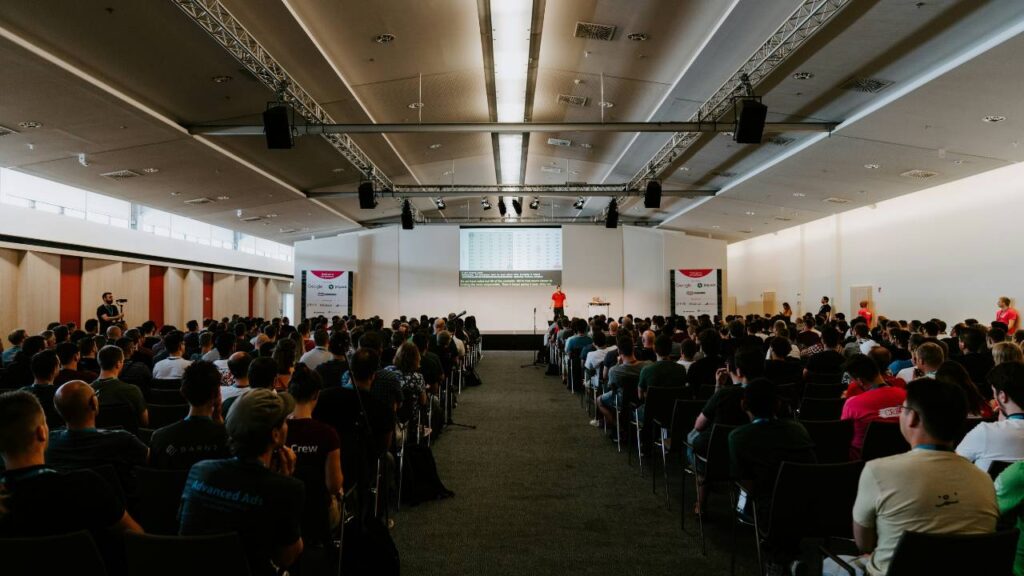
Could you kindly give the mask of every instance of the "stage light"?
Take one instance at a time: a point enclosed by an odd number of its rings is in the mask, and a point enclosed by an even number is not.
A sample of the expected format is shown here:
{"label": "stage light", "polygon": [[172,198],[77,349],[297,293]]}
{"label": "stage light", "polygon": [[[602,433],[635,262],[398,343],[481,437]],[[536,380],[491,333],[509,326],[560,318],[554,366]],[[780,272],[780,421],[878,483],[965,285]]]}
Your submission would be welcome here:
{"label": "stage light", "polygon": [[619,214],[618,215],[617,202],[613,197],[608,205],[605,226],[606,228],[613,229],[617,227]]}
{"label": "stage light", "polygon": [[501,216],[503,217],[506,215],[507,209],[506,205],[504,201],[504,198],[500,197],[499,196],[498,205],[498,209]]}
{"label": "stage light", "polygon": [[492,207],[487,197],[483,197],[481,201],[481,205],[483,210],[490,210]]}
{"label": "stage light", "polygon": [[574,202],[573,207],[578,210],[579,210],[583,209],[585,202],[585,197],[581,196],[577,198],[578,199]]}
{"label": "stage light", "polygon": [[446,205],[443,199],[439,197],[434,200],[436,208],[439,210],[444,210],[446,209]]}
{"label": "stage light", "polygon": [[540,202],[539,197],[534,197],[530,203],[529,206],[531,209],[536,210],[539,208]]}
{"label": "stage light", "polygon": [[268,149],[290,149],[294,145],[291,127],[289,119],[289,108],[283,104],[276,104],[267,108],[263,114],[263,119],[265,135]]}
{"label": "stage light", "polygon": [[513,208],[517,216],[521,216],[523,211],[522,204],[522,199],[517,197],[518,198],[513,198],[512,203]]}
{"label": "stage light", "polygon": [[758,101],[751,99],[744,99],[739,102],[740,108],[737,114],[733,140],[738,143],[749,144],[761,144],[766,119],[767,107]]}
{"label": "stage light", "polygon": [[376,207],[377,203],[374,192],[374,186],[372,181],[362,181],[358,188],[359,205],[361,209],[372,209]]}
{"label": "stage light", "polygon": [[410,201],[407,199],[403,201],[402,208],[401,219],[402,229],[406,230],[410,230],[414,229],[414,223],[412,209]]}
{"label": "stage light", "polygon": [[644,196],[644,208],[660,208],[662,190],[660,182],[656,180],[650,180],[647,184]]}

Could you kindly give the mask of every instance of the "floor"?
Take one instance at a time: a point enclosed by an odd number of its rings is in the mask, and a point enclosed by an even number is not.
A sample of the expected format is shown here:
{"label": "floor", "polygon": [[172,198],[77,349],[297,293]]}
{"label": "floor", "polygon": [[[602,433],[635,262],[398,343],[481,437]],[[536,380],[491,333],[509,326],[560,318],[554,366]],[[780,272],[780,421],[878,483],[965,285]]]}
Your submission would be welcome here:
{"label": "floor", "polygon": [[[634,457],[632,462],[599,429],[587,425],[589,418],[576,397],[565,390],[557,376],[545,376],[542,368],[520,367],[533,359],[529,352],[486,352],[478,370],[484,385],[463,391],[454,421],[477,427],[473,429],[450,428],[433,447],[441,478],[456,497],[400,510],[393,535],[401,555],[403,575],[434,575],[613,574],[617,575],[728,574],[730,533],[727,496],[713,498],[710,511],[717,520],[708,526],[707,556],[701,555],[696,536],[696,517],[687,516],[687,533],[680,529],[678,460],[671,481],[672,503],[666,503],[659,469],[658,494],[652,493],[649,469],[641,478]],[[756,574],[750,531],[739,532],[741,553],[737,574]],[[692,508],[693,482],[688,476],[687,502]]]}

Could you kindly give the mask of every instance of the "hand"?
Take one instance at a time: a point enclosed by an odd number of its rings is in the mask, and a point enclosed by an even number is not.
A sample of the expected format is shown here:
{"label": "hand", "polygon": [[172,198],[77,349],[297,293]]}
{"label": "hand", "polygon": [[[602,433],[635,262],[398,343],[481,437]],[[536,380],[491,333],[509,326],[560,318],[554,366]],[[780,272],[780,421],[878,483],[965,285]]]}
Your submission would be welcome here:
{"label": "hand", "polygon": [[731,377],[727,368],[720,368],[715,372],[716,386],[718,388],[722,388],[728,386],[732,383],[731,381]]}
{"label": "hand", "polygon": [[281,446],[273,452],[271,459],[271,470],[286,476],[292,476],[294,471],[297,458],[294,452],[287,446]]}

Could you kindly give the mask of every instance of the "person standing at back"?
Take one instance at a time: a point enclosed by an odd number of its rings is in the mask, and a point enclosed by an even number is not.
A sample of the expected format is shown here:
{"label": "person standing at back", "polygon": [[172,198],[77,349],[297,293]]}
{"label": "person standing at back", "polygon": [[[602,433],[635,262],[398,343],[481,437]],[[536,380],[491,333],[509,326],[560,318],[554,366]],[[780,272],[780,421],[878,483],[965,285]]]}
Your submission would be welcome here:
{"label": "person standing at back", "polygon": [[995,320],[1001,322],[1007,326],[1006,334],[1014,334],[1020,326],[1019,315],[1018,311],[1012,306],[1010,298],[1003,296],[998,299],[997,304],[998,309]]}
{"label": "person standing at back", "polygon": [[822,318],[826,322],[831,319],[832,312],[832,308],[830,304],[830,300],[828,296],[823,296],[821,299],[821,306],[817,315]]}

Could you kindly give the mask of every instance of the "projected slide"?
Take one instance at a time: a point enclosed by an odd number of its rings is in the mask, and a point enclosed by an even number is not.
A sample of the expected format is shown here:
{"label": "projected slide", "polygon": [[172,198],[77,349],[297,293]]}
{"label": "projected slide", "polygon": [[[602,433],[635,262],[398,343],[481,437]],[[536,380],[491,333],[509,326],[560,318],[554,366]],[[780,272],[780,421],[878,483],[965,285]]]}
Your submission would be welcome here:
{"label": "projected slide", "polygon": [[562,255],[562,230],[557,227],[497,227],[493,228],[479,227],[462,227],[460,231],[460,286],[554,286],[561,283]]}

